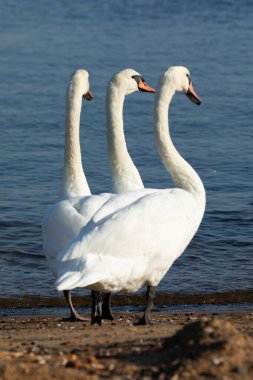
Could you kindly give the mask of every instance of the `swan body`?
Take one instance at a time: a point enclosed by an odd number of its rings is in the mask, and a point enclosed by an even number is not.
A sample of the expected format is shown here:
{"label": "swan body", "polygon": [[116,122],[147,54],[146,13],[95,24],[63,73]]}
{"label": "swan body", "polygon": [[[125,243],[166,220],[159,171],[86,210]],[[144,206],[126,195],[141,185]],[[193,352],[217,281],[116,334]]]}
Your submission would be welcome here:
{"label": "swan body", "polygon": [[149,314],[154,293],[153,289],[160,281],[176,259],[181,255],[195,234],[202,219],[205,208],[205,192],[204,187],[199,177],[192,167],[182,158],[175,148],[170,138],[168,127],[168,110],[171,99],[176,91],[185,92],[195,103],[200,104],[200,100],[193,89],[188,69],[177,66],[169,69],[161,76],[155,102],[154,117],[154,129],[157,146],[162,160],[166,168],[170,173],[177,187],[172,189],[142,189],[112,196],[108,199],[92,217],[87,225],[80,232],[57,256],[57,273],[56,288],[60,290],[81,287],[87,287],[99,292],[124,291],[131,292],[139,289],[147,283],[148,289],[148,300],[145,318],[145,324],[149,319]]}
{"label": "swan body", "polygon": [[[101,292],[122,291],[132,292],[136,291],[146,284],[156,286],[176,259],[189,243],[198,228],[200,216],[195,212],[196,204],[195,199],[189,194],[185,194],[184,190],[162,190],[146,189],[139,191],[135,191],[120,195],[111,200],[111,211],[108,216],[103,215],[103,206],[93,218],[90,225],[68,246],[58,255],[57,260],[62,264],[57,266],[58,270],[57,290],[72,289],[78,287],[87,287]],[[132,201],[127,207],[113,209],[113,200],[118,204],[121,199],[124,203],[131,194]],[[173,234],[169,233],[173,228]]]}
{"label": "swan body", "polygon": [[[82,98],[85,97],[88,101],[92,98],[89,88],[88,71],[80,69],[74,72],[69,83],[66,100],[65,135],[64,176],[60,201],[47,209],[43,222],[43,240],[44,250],[51,270],[56,276],[58,268],[57,255],[72,241],[76,238],[81,230],[90,223],[92,218],[101,208],[105,203],[101,216],[112,212],[109,203],[114,198],[114,194],[91,195],[90,190],[83,169],[81,155],[79,135]],[[108,121],[107,127],[108,131],[108,144],[110,157],[113,157],[111,164],[113,176],[113,182],[117,184],[120,179],[120,172],[124,173],[131,179],[127,186],[131,186],[131,181],[136,181],[136,187],[143,187],[139,174],[128,153],[124,137],[123,122],[123,105],[125,96],[137,90],[156,92],[151,87],[147,85],[139,73],[131,69],[126,69],[115,75],[110,82],[107,95]],[[70,292],[63,293],[67,299],[71,309],[73,319],[82,319],[74,310],[71,300]],[[123,207],[131,201],[131,195],[128,199],[114,202],[114,207]],[[121,183],[121,189],[125,188]]]}

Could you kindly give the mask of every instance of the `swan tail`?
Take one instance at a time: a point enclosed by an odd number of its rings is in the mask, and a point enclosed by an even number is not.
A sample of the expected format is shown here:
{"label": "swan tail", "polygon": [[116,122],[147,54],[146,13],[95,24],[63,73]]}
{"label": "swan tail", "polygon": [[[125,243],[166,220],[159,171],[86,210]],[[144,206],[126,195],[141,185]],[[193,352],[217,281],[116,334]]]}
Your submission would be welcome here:
{"label": "swan tail", "polygon": [[62,262],[61,268],[58,267],[57,276],[55,283],[56,288],[58,291],[69,290],[80,287],[86,287],[102,280],[104,276],[98,268],[101,261],[98,255],[90,254],[85,259],[73,260]]}
{"label": "swan tail", "polygon": [[73,272],[71,273],[66,273],[61,276],[58,278],[57,279],[55,283],[56,288],[58,291],[69,290],[76,288],[75,284],[77,284],[79,283],[81,278],[80,273]]}

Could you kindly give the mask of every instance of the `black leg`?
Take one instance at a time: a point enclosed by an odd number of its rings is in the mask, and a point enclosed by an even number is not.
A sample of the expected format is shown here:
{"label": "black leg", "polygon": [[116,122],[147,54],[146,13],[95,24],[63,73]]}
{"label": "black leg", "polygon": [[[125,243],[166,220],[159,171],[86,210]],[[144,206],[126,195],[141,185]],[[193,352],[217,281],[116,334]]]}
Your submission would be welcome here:
{"label": "black leg", "polygon": [[70,290],[67,290],[63,291],[64,296],[66,299],[68,303],[71,313],[69,320],[74,322],[75,321],[88,321],[88,319],[87,317],[83,317],[79,315],[77,311],[75,309],[72,303],[71,295],[71,291]]}
{"label": "black leg", "polygon": [[102,293],[97,291],[93,291],[92,289],[92,309],[91,320],[91,324],[95,324],[96,323],[100,325],[101,325],[102,319],[102,304],[103,300]]}
{"label": "black leg", "polygon": [[147,300],[145,311],[143,317],[135,324],[140,325],[149,325],[150,323],[150,313],[153,307],[153,302],[155,294],[155,287],[153,286],[148,285],[147,288],[146,298]]}
{"label": "black leg", "polygon": [[114,320],[114,318],[112,314],[110,302],[111,297],[111,293],[105,293],[105,295],[102,306],[102,319],[113,320]]}

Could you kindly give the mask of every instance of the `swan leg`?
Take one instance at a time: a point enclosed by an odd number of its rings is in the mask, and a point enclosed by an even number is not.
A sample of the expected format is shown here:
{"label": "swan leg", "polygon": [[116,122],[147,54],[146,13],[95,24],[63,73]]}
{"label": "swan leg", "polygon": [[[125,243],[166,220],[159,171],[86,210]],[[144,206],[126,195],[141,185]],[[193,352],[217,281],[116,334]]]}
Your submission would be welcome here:
{"label": "swan leg", "polygon": [[69,316],[68,320],[73,322],[80,321],[88,321],[88,318],[80,316],[76,310],[75,309],[72,303],[71,295],[71,291],[70,290],[67,290],[63,291],[64,296],[66,299],[68,303],[71,313],[70,318]]}
{"label": "swan leg", "polygon": [[111,293],[105,293],[105,295],[102,306],[102,319],[113,320],[114,320],[114,318],[112,314],[110,302],[111,297]]}
{"label": "swan leg", "polygon": [[97,323],[97,324],[101,325],[102,319],[102,308],[103,296],[101,292],[95,291],[92,290],[92,311],[91,320],[91,324],[93,324]]}
{"label": "swan leg", "polygon": [[145,311],[143,317],[135,324],[140,325],[148,325],[151,323],[150,320],[150,313],[153,307],[153,302],[155,294],[155,287],[153,286],[148,285],[147,288],[146,298],[147,300]]}

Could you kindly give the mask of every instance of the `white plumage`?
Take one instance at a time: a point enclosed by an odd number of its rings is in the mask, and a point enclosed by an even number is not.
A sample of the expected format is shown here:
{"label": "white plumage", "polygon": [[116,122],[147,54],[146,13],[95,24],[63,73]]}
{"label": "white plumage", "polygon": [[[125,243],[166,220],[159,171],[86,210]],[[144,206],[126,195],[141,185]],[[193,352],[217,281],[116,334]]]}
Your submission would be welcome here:
{"label": "white plumage", "polygon": [[[127,193],[109,199],[110,207],[106,204],[96,213],[87,226],[57,257],[57,271],[58,275],[57,286],[58,290],[86,287],[105,292],[114,291],[135,291],[146,284],[156,286],[172,264],[192,238],[199,224],[199,215],[195,212],[196,202],[193,196],[180,189],[174,190],[162,190],[158,191],[146,189]],[[120,201],[124,204],[131,203],[127,206],[119,207]],[[106,213],[103,208],[107,208]]]}

